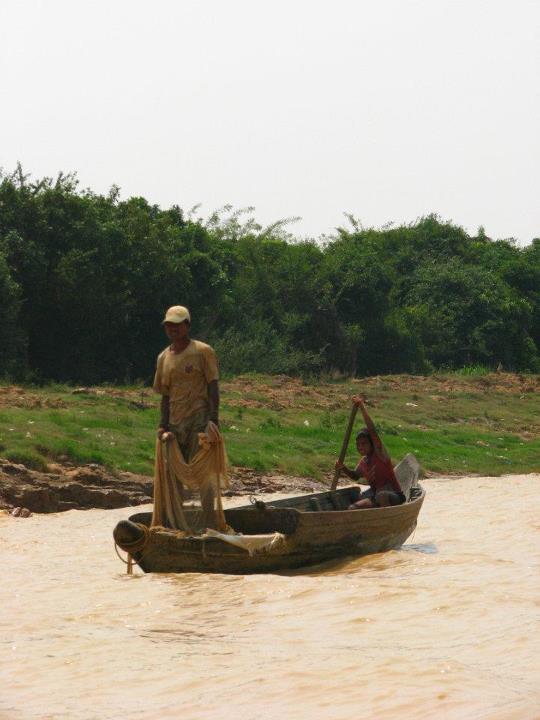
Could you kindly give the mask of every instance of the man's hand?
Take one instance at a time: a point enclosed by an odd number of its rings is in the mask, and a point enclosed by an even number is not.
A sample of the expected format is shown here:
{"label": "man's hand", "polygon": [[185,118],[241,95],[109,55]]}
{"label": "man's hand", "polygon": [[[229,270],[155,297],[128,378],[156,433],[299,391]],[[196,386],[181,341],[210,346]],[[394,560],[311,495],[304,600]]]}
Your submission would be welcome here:
{"label": "man's hand", "polygon": [[173,435],[166,428],[160,427],[157,432],[157,438],[163,442],[167,442],[171,440]]}
{"label": "man's hand", "polygon": [[359,408],[361,408],[365,407],[365,402],[363,398],[358,395],[354,395],[352,398],[352,402]]}
{"label": "man's hand", "polygon": [[337,459],[335,463],[335,469],[341,471],[345,470],[345,466],[343,462],[338,459]]}

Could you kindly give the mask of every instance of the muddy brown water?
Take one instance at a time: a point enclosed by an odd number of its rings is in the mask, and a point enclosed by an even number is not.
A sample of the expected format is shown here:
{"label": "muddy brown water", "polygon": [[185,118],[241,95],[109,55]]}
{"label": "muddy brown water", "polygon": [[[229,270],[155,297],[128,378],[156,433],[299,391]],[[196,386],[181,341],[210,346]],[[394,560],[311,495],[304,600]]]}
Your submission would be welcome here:
{"label": "muddy brown water", "polygon": [[129,515],[130,509],[78,511],[20,519],[0,515],[2,566],[0,633],[0,719],[5,720],[50,719],[83,720],[183,718],[190,720],[231,717],[269,720],[278,719],[422,718],[510,720],[540,718],[539,537],[540,474],[497,478],[428,479],[425,483],[428,492],[416,532],[401,550],[328,564],[288,574],[244,576],[126,574],[112,547],[111,531],[117,521]]}

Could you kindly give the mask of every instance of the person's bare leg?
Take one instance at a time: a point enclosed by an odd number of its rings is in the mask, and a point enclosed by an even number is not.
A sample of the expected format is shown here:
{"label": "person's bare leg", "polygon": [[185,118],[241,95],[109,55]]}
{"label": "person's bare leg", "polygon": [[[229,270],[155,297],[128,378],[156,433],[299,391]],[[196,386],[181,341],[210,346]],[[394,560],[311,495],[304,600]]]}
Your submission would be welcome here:
{"label": "person's bare leg", "polygon": [[379,507],[386,507],[394,505],[399,503],[392,502],[393,497],[397,497],[396,493],[387,491],[380,491],[376,496],[376,502]]}
{"label": "person's bare leg", "polygon": [[379,507],[386,507],[390,505],[389,495],[386,491],[382,491],[376,494],[376,501]]}
{"label": "person's bare leg", "polygon": [[214,489],[211,483],[209,483],[205,490],[201,489],[201,502],[203,526],[207,528],[218,529],[216,515],[214,506],[215,496]]}
{"label": "person's bare leg", "polygon": [[372,508],[375,506],[369,498],[365,498],[363,499],[351,504],[348,509],[350,510],[363,509]]}

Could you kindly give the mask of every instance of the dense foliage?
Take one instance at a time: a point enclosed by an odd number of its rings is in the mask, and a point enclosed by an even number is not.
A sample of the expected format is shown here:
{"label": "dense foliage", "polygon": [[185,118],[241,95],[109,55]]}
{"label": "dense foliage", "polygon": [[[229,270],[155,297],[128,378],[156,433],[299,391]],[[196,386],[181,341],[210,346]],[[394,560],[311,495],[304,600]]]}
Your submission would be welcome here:
{"label": "dense foliage", "polygon": [[477,364],[514,370],[540,371],[540,238],[522,248],[510,240],[491,241],[481,229],[474,238],[459,227],[430,216],[405,226],[363,230],[352,218],[351,229],[340,229],[324,242],[298,241],[286,232],[284,222],[265,229],[226,208],[205,221],[188,216],[176,205],[166,211],[138,196],[122,201],[116,186],[105,196],[79,189],[74,175],[33,181],[18,168],[14,173],[0,177],[0,374],[23,379],[87,382],[150,380],[157,352],[167,343],[160,324],[166,306],[183,303],[193,309],[193,335],[212,343],[218,351],[224,371],[311,374],[331,370],[360,375],[396,372],[425,372],[439,367],[455,368]]}

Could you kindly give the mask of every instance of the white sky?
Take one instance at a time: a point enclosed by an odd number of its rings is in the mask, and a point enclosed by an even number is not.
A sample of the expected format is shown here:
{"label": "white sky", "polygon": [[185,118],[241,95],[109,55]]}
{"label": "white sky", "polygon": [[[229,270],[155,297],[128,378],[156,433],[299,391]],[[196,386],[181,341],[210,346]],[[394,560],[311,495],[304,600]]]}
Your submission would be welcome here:
{"label": "white sky", "polygon": [[11,171],[18,160],[35,177],[76,170],[83,186],[104,193],[114,182],[121,186],[123,198],[138,194],[166,208],[175,202],[186,210],[200,201],[205,216],[226,203],[256,206],[256,216],[262,224],[297,214],[304,219],[290,229],[296,234],[318,236],[345,222],[343,211],[351,212],[366,225],[411,221],[433,211],[473,232],[482,224],[491,237],[515,237],[523,244],[540,235],[540,0],[266,0],[0,0],[0,60],[1,64],[0,165]]}

